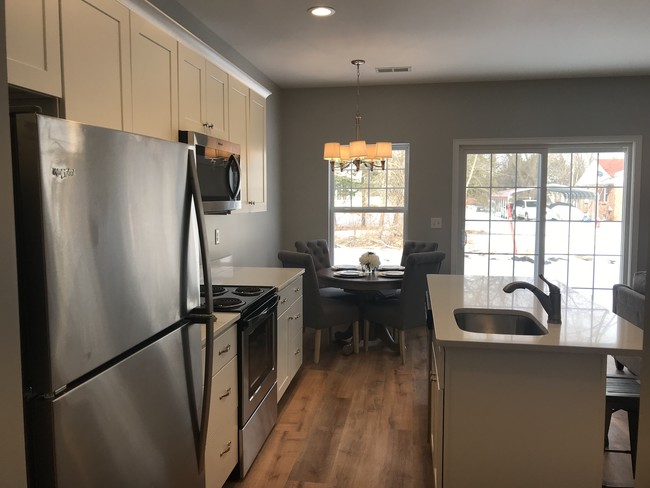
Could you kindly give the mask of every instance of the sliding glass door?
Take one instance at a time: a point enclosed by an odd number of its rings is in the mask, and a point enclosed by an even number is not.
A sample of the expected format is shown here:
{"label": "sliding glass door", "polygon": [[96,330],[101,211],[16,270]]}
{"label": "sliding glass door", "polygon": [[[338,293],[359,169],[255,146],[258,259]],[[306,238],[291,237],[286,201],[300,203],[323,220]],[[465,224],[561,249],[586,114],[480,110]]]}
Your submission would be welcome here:
{"label": "sliding glass door", "polygon": [[622,281],[622,258],[625,250],[624,233],[627,201],[626,180],[630,150],[628,146],[614,145],[544,146],[519,148],[500,147],[462,148],[461,159],[465,198],[462,221],[463,271],[465,275],[503,276],[531,278],[542,272],[548,279],[562,282],[604,305],[610,305],[612,285]]}

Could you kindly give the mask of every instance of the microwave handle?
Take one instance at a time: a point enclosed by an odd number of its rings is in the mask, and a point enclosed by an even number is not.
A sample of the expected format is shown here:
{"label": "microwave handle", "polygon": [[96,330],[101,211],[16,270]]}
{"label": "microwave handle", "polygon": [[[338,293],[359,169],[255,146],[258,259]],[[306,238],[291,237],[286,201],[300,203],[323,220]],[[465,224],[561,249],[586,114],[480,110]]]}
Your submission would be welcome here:
{"label": "microwave handle", "polygon": [[[227,170],[228,176],[230,197],[235,200],[239,198],[241,190],[241,170],[240,165],[234,155],[230,155],[228,162]],[[234,189],[232,183],[233,179],[235,182]],[[232,174],[235,178],[229,178]]]}

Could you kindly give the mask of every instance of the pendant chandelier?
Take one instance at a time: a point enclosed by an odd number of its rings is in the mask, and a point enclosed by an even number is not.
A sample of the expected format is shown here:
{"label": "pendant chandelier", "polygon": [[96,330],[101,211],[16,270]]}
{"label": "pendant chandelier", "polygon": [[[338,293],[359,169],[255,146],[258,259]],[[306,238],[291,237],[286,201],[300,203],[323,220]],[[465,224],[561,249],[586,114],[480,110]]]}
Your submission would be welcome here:
{"label": "pendant chandelier", "polygon": [[385,165],[386,159],[392,158],[392,143],[388,142],[378,142],[374,144],[367,144],[360,136],[360,129],[361,115],[359,111],[360,73],[360,67],[366,61],[358,59],[350,62],[356,66],[357,72],[356,114],[355,119],[356,139],[345,145],[335,142],[327,142],[324,146],[324,160],[329,161],[332,172],[336,167],[342,171],[354,163],[357,171],[360,169],[361,165],[368,167],[371,171],[375,168],[385,169]]}

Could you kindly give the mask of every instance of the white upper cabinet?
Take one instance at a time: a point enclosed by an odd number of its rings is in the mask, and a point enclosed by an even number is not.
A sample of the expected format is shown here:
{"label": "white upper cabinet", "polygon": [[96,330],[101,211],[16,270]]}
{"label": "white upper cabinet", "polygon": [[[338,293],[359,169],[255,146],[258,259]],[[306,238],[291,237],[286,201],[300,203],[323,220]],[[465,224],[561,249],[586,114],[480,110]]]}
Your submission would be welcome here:
{"label": "white upper cabinet", "polygon": [[240,145],[241,147],[241,155],[240,162],[242,174],[242,210],[248,210],[247,199],[247,186],[246,182],[247,176],[247,135],[249,103],[249,90],[247,86],[232,77],[229,83],[229,127],[230,141]]}
{"label": "white upper cabinet", "polygon": [[65,118],[99,126],[128,131],[132,130],[131,72],[129,14],[129,10],[116,0],[61,0],[61,17]]}
{"label": "white upper cabinet", "polygon": [[60,98],[62,94],[59,19],[59,5],[58,0],[5,0],[8,83]]}
{"label": "white upper cabinet", "polygon": [[266,190],[266,134],[265,130],[266,126],[266,102],[265,98],[250,90],[249,106],[248,144],[247,149],[247,197],[250,207],[250,211],[266,211],[267,207]]}
{"label": "white upper cabinet", "polygon": [[135,13],[131,12],[132,107],[133,115],[133,132],[169,140],[178,140],[178,96],[177,41],[172,37]]}
{"label": "white upper cabinet", "polygon": [[199,54],[179,43],[179,125],[181,130],[189,130],[203,133],[226,140],[229,140],[228,119],[228,74],[216,66]]}

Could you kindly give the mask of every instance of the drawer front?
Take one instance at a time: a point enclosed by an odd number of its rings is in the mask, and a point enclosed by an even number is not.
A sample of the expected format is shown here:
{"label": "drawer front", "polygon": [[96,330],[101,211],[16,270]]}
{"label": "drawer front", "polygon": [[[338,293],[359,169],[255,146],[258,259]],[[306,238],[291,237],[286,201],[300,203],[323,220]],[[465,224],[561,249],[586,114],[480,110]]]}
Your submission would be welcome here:
{"label": "drawer front", "polygon": [[[211,407],[210,411],[222,412],[226,411],[237,410],[238,402],[237,359],[234,358],[213,377],[211,401]],[[216,417],[220,417],[219,412]],[[214,420],[211,417],[210,421]]]}
{"label": "drawer front", "polygon": [[214,344],[213,363],[212,374],[214,375],[237,355],[237,327],[234,325],[214,339]]}
{"label": "drawer front", "polygon": [[303,301],[301,296],[297,301],[293,303],[287,312],[286,317],[287,324],[288,330],[288,336],[291,337],[298,333],[302,333],[303,325]]}
{"label": "drawer front", "polygon": [[298,298],[302,296],[302,276],[300,276],[293,281],[281,290],[279,292],[278,315],[282,315],[295,301]]}
{"label": "drawer front", "polygon": [[[236,378],[236,359],[234,359],[213,379],[216,383],[213,388],[205,456],[205,461],[206,488],[221,488],[238,462],[238,432]],[[223,399],[219,399],[224,393],[223,385],[219,385],[223,378],[232,376],[232,365],[234,365],[234,383],[235,389]]]}

